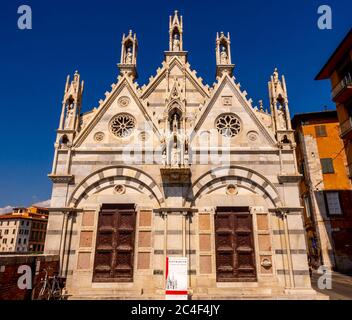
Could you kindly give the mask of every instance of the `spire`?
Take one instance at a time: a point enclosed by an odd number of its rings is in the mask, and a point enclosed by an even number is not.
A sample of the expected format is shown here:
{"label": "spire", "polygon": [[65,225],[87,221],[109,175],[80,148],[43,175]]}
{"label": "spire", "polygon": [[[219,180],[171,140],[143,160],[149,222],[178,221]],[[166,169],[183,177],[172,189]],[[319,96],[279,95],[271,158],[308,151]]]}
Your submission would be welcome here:
{"label": "spire", "polygon": [[183,50],[183,17],[178,15],[180,14],[177,12],[179,11],[175,10],[174,15],[169,17],[169,51],[166,51],[165,54],[166,61],[169,61],[173,56],[177,56],[184,62],[188,61],[187,60],[187,52]]}
{"label": "spire", "polygon": [[137,64],[138,41],[137,40],[136,33],[133,34],[132,30],[129,30],[127,37],[124,33],[122,38],[121,55],[120,64],[118,64],[119,69],[121,74],[126,74],[130,76],[134,79],[138,77],[136,68]]}
{"label": "spire", "polygon": [[66,82],[64,95],[62,107],[62,112],[59,126],[59,130],[63,130],[63,131],[67,130],[71,131],[74,130],[78,130],[78,126],[79,124],[77,118],[79,117],[81,106],[83,92],[84,86],[84,81],[80,81],[80,75],[78,71],[75,71],[72,81],[70,83],[70,77],[68,74]]}
{"label": "spire", "polygon": [[220,76],[225,72],[232,76],[233,72],[234,66],[232,63],[231,58],[230,34],[228,32],[226,37],[224,33],[225,32],[220,32],[220,36],[218,32],[216,38],[216,77]]}
{"label": "spire", "polygon": [[176,10],[175,9],[174,16],[170,16],[169,23],[169,35],[170,39],[169,44],[169,51],[176,52],[183,51],[183,17],[178,15],[178,11]]}
{"label": "spire", "polygon": [[282,74],[281,81],[280,79],[278,69],[275,67],[274,71],[268,84],[269,92],[270,104],[271,112],[275,125],[276,131],[288,130],[292,130],[291,124],[289,108],[288,103],[288,97],[285,78]]}

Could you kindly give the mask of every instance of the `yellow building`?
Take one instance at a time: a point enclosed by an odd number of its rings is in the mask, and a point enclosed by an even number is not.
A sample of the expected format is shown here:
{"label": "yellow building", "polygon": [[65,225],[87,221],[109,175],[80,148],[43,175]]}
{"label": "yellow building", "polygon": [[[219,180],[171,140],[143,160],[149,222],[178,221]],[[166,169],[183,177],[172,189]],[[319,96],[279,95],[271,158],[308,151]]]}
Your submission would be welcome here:
{"label": "yellow building", "polygon": [[352,269],[352,194],[351,185],[346,168],[346,158],[343,141],[340,137],[339,124],[336,110],[295,115],[293,119],[293,128],[295,128],[296,140],[298,144],[297,149],[297,158],[299,169],[304,178],[300,184],[300,194],[302,203],[305,207],[304,214],[304,219],[310,262],[313,267],[317,267],[321,264],[341,271],[348,271]]}
{"label": "yellow building", "polygon": [[340,135],[344,142],[346,155],[347,155],[347,165],[350,179],[352,179],[352,28],[331,56],[328,61],[316,77],[316,80],[330,79],[332,87],[332,98],[336,105],[340,127]]}
{"label": "yellow building", "polygon": [[42,253],[44,250],[48,217],[48,209],[34,206],[27,208],[14,208],[12,213],[0,216],[0,253],[19,252],[29,252]]}

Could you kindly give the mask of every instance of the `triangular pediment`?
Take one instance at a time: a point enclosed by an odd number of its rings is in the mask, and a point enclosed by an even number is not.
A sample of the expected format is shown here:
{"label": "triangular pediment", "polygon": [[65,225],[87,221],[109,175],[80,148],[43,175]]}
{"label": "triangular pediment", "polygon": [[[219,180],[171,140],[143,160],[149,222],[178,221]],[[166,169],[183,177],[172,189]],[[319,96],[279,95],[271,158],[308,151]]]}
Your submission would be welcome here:
{"label": "triangular pediment", "polygon": [[208,103],[204,106],[195,123],[191,137],[191,143],[202,131],[217,131],[217,119],[226,114],[235,114],[239,119],[241,123],[241,132],[236,136],[231,145],[244,146],[248,143],[248,146],[253,147],[252,141],[257,140],[257,144],[258,146],[260,141],[260,147],[271,147],[275,146],[276,142],[274,135],[257,116],[251,104],[250,100],[247,99],[245,93],[241,91],[239,87],[232,78],[225,74],[219,80],[215,87],[211,98]]}
{"label": "triangular pediment", "polygon": [[142,87],[141,99],[144,100],[148,99],[154,92],[165,90],[166,82],[168,77],[185,77],[187,84],[187,89],[197,93],[201,96],[205,98],[210,98],[209,87],[202,83],[202,79],[196,76],[196,72],[190,69],[189,63],[183,63],[176,55],[167,63],[163,61],[162,68],[158,69],[155,77],[151,77],[149,83]]}
{"label": "triangular pediment", "polygon": [[128,77],[122,77],[113,89],[112,92],[106,94],[106,99],[101,103],[99,107],[94,113],[90,120],[76,138],[73,144],[74,147],[82,147],[87,146],[92,147],[96,141],[95,135],[98,133],[102,136],[104,136],[104,140],[98,142],[101,147],[105,144],[110,146],[116,144],[117,146],[120,144],[131,142],[126,139],[120,141],[111,133],[110,126],[110,122],[114,116],[121,114],[126,114],[130,116],[134,119],[134,124],[135,128],[134,133],[143,132],[153,132],[156,141],[159,141],[161,136],[159,131],[148,111],[139,100],[138,93],[135,86]]}

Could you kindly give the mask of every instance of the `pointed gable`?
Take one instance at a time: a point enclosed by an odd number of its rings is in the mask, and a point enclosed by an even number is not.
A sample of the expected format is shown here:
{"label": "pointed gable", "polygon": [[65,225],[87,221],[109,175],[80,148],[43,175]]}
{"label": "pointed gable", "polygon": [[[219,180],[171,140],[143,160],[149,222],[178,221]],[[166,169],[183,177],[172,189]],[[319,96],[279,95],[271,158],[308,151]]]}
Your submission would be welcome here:
{"label": "pointed gable", "polygon": [[[111,93],[107,93],[105,101],[103,101],[90,120],[74,141],[74,147],[97,147],[97,142],[98,142],[99,147],[110,146],[114,146],[118,147],[118,145],[131,143],[139,133],[145,132],[154,133],[154,142],[157,143],[160,139],[161,135],[152,117],[140,101],[135,87],[127,77],[122,77]],[[126,120],[131,119],[134,129],[131,135],[122,139],[118,139],[111,130],[111,122],[116,115],[126,115]],[[100,136],[97,141],[97,134],[101,135]]]}
{"label": "pointed gable", "polygon": [[233,80],[227,75],[223,75],[215,87],[211,98],[202,110],[194,127],[191,140],[192,140],[202,132],[205,131],[211,131],[215,134],[217,134],[217,119],[223,115],[230,114],[234,114],[239,120],[241,124],[240,133],[235,138],[231,140],[231,146],[251,146],[251,140],[257,139],[256,143],[260,142],[260,147],[271,147],[275,145],[275,137],[259,119],[251,106],[251,101],[246,99],[246,93],[240,91],[239,86],[235,84]]}

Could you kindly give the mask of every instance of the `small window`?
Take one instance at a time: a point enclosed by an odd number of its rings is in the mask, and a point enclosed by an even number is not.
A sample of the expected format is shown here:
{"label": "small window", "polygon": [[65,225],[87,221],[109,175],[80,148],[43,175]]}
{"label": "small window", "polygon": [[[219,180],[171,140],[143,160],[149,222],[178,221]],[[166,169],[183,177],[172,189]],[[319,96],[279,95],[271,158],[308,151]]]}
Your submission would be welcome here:
{"label": "small window", "polygon": [[16,233],[16,229],[14,229],[13,232],[14,235]]}
{"label": "small window", "polygon": [[27,239],[25,237],[23,243],[24,244],[28,243],[27,242]]}
{"label": "small window", "polygon": [[29,226],[29,221],[27,221],[27,226]]}
{"label": "small window", "polygon": [[333,215],[342,215],[343,213],[341,209],[340,203],[339,192],[326,192],[325,195],[326,205],[328,213],[328,214]]}
{"label": "small window", "polygon": [[21,244],[22,239],[20,237],[18,240],[18,244]]}
{"label": "small window", "polygon": [[308,195],[304,195],[303,198],[304,204],[306,211],[307,217],[310,218],[312,216],[310,199]]}
{"label": "small window", "polygon": [[14,242],[14,238],[11,239],[11,244],[15,243]]}
{"label": "small window", "polygon": [[3,241],[4,244],[7,244],[7,238],[4,238]]}
{"label": "small window", "polygon": [[334,171],[333,160],[330,158],[324,158],[320,160],[322,161],[321,162],[322,170],[323,174],[329,174],[334,173]]}
{"label": "small window", "polygon": [[315,126],[315,132],[317,137],[327,137],[326,126],[324,125],[318,125],[320,126]]}
{"label": "small window", "polygon": [[21,221],[21,226],[25,225],[24,224],[24,221]]}
{"label": "small window", "polygon": [[9,230],[7,228],[4,233],[6,236],[9,232]]}

